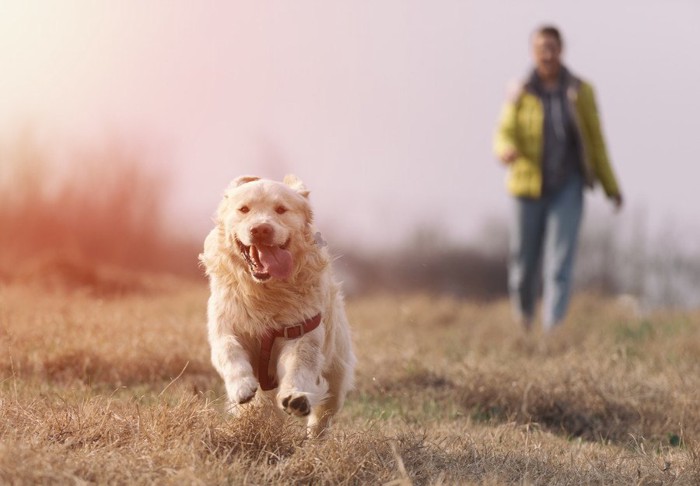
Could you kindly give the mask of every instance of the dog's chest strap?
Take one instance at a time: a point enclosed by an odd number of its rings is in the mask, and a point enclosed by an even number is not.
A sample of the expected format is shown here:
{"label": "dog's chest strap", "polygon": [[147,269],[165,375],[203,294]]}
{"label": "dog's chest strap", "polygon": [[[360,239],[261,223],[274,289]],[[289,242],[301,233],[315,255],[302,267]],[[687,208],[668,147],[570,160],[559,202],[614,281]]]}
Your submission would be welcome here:
{"label": "dog's chest strap", "polygon": [[261,348],[259,357],[257,370],[258,378],[261,389],[265,391],[275,389],[278,385],[275,375],[270,376],[268,371],[274,343],[276,338],[292,339],[296,339],[313,330],[319,326],[321,321],[321,315],[320,313],[298,324],[286,327],[272,332],[264,336],[261,341]]}

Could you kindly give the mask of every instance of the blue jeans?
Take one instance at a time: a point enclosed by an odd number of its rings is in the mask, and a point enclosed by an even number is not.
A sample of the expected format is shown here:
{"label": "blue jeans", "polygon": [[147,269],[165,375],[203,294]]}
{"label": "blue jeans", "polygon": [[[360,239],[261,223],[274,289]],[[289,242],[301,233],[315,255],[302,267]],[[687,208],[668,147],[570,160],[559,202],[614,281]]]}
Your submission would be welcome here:
{"label": "blue jeans", "polygon": [[515,198],[515,214],[511,226],[509,269],[509,290],[515,313],[521,319],[531,322],[535,311],[535,306],[539,293],[541,275],[543,286],[543,301],[542,318],[544,329],[548,330],[562,321],[566,313],[570,297],[574,259],[583,209],[583,178],[576,173],[558,190],[539,199]]}

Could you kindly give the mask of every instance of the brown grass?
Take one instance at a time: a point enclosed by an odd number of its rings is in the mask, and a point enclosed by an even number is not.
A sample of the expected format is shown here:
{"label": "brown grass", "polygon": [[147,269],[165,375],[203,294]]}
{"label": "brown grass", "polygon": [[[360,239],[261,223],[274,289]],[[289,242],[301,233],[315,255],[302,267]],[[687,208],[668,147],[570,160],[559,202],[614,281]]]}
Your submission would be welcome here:
{"label": "brown grass", "polygon": [[348,303],[359,361],[357,385],[326,441],[307,441],[298,422],[280,421],[252,407],[237,419],[223,414],[223,386],[210,365],[203,318],[207,291],[200,283],[150,280],[141,291],[106,297],[79,290],[46,289],[20,283],[0,286],[0,482],[11,484],[59,483],[190,484],[697,484],[700,479],[700,361],[700,313],[660,314],[638,319],[614,302],[586,295],[576,299],[570,321],[552,337],[524,336],[511,323],[506,302],[483,305],[424,296],[363,298]]}

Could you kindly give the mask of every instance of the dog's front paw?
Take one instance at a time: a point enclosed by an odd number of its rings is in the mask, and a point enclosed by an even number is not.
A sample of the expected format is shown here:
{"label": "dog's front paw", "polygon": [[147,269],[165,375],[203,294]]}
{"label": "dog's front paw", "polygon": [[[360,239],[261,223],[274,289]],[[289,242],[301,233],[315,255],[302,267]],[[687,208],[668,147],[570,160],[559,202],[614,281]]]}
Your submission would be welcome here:
{"label": "dog's front paw", "polygon": [[292,393],[283,397],[281,401],[282,408],[286,413],[300,417],[307,416],[311,411],[311,405],[306,395],[302,393],[296,392],[297,393]]}
{"label": "dog's front paw", "polygon": [[226,383],[227,394],[231,402],[235,404],[244,404],[252,400],[256,393],[258,386],[257,380],[253,376],[248,376],[237,380]]}

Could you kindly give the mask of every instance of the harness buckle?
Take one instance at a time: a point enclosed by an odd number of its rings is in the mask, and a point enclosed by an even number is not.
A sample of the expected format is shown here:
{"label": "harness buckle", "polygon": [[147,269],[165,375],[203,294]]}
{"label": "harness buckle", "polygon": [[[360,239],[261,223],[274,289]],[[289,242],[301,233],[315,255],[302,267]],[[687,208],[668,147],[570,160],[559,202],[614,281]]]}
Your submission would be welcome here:
{"label": "harness buckle", "polygon": [[291,339],[288,334],[288,331],[291,329],[299,328],[300,332],[299,336],[295,337],[294,339],[302,337],[305,333],[304,326],[303,324],[296,324],[298,325],[289,326],[285,327],[283,332],[285,340],[286,339]]}

